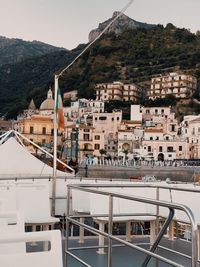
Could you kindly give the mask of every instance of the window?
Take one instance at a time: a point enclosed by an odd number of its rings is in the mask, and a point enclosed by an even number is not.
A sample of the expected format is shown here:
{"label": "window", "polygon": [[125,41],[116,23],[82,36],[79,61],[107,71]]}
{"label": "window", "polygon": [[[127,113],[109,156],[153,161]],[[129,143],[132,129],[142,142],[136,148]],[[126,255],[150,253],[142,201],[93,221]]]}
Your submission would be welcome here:
{"label": "window", "polygon": [[146,113],[147,114],[151,113],[150,112],[147,108]]}
{"label": "window", "polygon": [[46,135],[46,127],[43,127],[42,130],[42,134],[45,135]]}
{"label": "window", "polygon": [[89,132],[91,130],[88,129],[84,129],[84,132]]}
{"label": "window", "polygon": [[150,140],[153,140],[153,137],[150,137]]}
{"label": "window", "polygon": [[117,121],[119,121],[119,117],[117,117]]}
{"label": "window", "polygon": [[99,150],[100,149],[100,145],[99,144],[95,144],[95,150]]}
{"label": "window", "polygon": [[164,113],[164,109],[161,109],[161,113],[163,114]]}
{"label": "window", "polygon": [[88,150],[88,144],[84,144],[84,150]]}
{"label": "window", "polygon": [[100,115],[99,120],[107,120],[107,117],[103,116],[101,116]]}
{"label": "window", "polygon": [[89,134],[84,134],[83,137],[84,141],[89,141]]}
{"label": "window", "polygon": [[182,146],[179,146],[179,151],[182,151]]}
{"label": "window", "polygon": [[30,134],[33,134],[34,132],[34,127],[32,126],[30,126]]}
{"label": "window", "polygon": [[114,121],[114,118],[112,118],[112,121]]}
{"label": "window", "polygon": [[173,152],[173,147],[169,146],[168,148],[167,146],[167,152]]}
{"label": "window", "polygon": [[163,151],[162,146],[159,146],[159,152],[162,152]]}
{"label": "window", "polygon": [[151,152],[151,146],[148,146],[148,152]]}
{"label": "window", "polygon": [[169,140],[169,136],[166,136],[166,140]]}
{"label": "window", "polygon": [[95,140],[100,140],[100,136],[99,135],[95,135]]}
{"label": "window", "polygon": [[159,137],[157,135],[156,140],[159,140]]}
{"label": "window", "polygon": [[175,130],[175,125],[171,125],[171,131],[174,132]]}

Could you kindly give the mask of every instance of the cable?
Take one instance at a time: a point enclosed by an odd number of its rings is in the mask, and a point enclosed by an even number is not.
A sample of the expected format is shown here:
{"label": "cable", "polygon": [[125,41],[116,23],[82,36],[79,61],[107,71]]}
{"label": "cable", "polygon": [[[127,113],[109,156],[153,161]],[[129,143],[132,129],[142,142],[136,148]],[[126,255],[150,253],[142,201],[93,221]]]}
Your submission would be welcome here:
{"label": "cable", "polygon": [[127,5],[125,5],[123,9],[119,12],[117,16],[112,19],[112,20],[104,29],[93,41],[88,44],[78,56],[76,56],[76,58],[60,72],[57,76],[58,78],[69,68],[76,62],[76,60],[80,58],[82,54],[88,50],[88,48],[94,44],[107,30],[121,15],[125,12],[134,1],[135,0],[130,0]]}

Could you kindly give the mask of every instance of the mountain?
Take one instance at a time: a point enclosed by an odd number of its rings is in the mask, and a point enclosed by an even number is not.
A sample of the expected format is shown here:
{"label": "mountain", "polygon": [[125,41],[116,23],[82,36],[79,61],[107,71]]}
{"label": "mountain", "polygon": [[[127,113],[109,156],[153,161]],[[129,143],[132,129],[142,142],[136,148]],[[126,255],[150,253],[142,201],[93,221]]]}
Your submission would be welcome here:
{"label": "mountain", "polygon": [[0,66],[4,65],[5,64],[14,64],[20,62],[21,62],[26,59],[41,56],[47,54],[51,52],[63,50],[65,48],[58,48],[51,45],[36,41],[28,42],[30,41],[25,41],[21,39],[16,39],[12,38],[12,39],[1,36],[0,37]]}
{"label": "mountain", "polygon": [[[107,31],[107,33],[111,33],[120,34],[124,31],[127,30],[131,30],[141,28],[147,29],[157,26],[153,24],[149,24],[136,21],[130,18],[124,14],[121,14],[119,18],[111,25]],[[99,24],[98,28],[93,30],[89,33],[89,38],[88,36],[89,42],[90,42],[94,40],[112,20],[113,18],[117,16],[120,12],[116,11],[113,14],[112,18],[109,19]]]}
{"label": "mountain", "polygon": [[148,29],[140,28],[132,30],[127,30],[118,35],[111,33],[105,35],[92,46],[90,50],[83,55],[80,60],[76,62],[70,72],[63,74],[63,85],[67,88],[75,88],[79,90],[79,95],[82,96],[94,97],[94,92],[92,89],[95,83],[108,82],[119,80],[132,83],[133,82],[140,83],[146,90],[150,82],[151,76],[175,71],[179,70],[196,76],[200,79],[200,36],[192,33],[186,29],[180,29],[169,23],[166,27],[159,25]]}
{"label": "mountain", "polygon": [[[63,93],[77,88],[79,97],[90,98],[95,98],[95,94],[94,87],[96,83],[109,82],[120,80],[127,83],[137,83],[143,88],[144,96],[146,91],[149,86],[151,77],[155,75],[172,72],[177,70],[194,75],[200,80],[200,34],[194,34],[186,29],[180,29],[169,23],[164,27],[160,25],[130,29],[125,28],[121,33],[112,32],[105,34],[92,45],[71,68],[67,70],[59,80],[59,86]],[[85,43],[70,51],[66,50],[58,50],[34,57],[27,58],[14,64],[5,64],[0,67],[0,115],[5,115],[9,118],[15,118],[17,113],[27,107],[32,97],[38,107],[46,96],[47,90],[49,85],[53,85],[53,75],[58,71],[62,69],[69,63],[86,47]],[[195,102],[196,110],[200,110],[199,104]],[[197,100],[200,95],[196,94]]]}
{"label": "mountain", "polygon": [[48,87],[53,84],[54,75],[56,71],[63,68],[68,64],[79,54],[82,49],[82,46],[78,46],[77,48],[70,51],[64,50],[49,53],[45,55],[38,57],[30,58],[18,63],[14,64],[10,64],[4,65],[0,67],[0,92],[1,90],[0,99],[0,116],[5,116],[8,118],[14,118],[20,112],[27,107],[31,99],[34,98],[35,105],[39,106],[46,97]]}

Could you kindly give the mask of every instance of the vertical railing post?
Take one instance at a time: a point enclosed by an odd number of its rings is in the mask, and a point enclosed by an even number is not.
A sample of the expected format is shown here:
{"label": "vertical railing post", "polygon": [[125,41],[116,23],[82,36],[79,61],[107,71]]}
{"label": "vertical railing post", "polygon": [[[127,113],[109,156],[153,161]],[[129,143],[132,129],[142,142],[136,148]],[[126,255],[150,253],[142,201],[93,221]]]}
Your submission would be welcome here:
{"label": "vertical railing post", "polygon": [[[156,235],[158,235],[159,231],[159,205],[156,205]],[[160,194],[159,189],[159,187],[156,187],[156,200],[159,201],[159,196],[160,198],[159,194],[160,196],[159,192]]]}
{"label": "vertical railing post", "polygon": [[192,228],[192,263],[191,267],[195,267],[199,266],[198,263],[198,250],[199,246],[198,237],[198,228],[197,224],[193,223]]}
{"label": "vertical railing post", "polygon": [[[70,203],[71,199],[70,194],[71,196],[71,191],[69,186],[67,186],[67,202],[66,217],[66,221],[65,236],[65,251],[68,251],[69,235],[70,235],[69,231],[70,233],[69,228],[69,222],[68,218],[70,215]],[[67,257],[67,253],[65,253],[64,260],[64,267],[67,267],[68,265]]]}
{"label": "vertical railing post", "polygon": [[[156,217],[155,232],[156,236],[158,236],[159,230],[159,214],[160,210],[159,209],[159,205],[156,205]],[[160,195],[159,187],[156,187],[156,200],[159,201]],[[160,266],[159,265],[159,262],[156,258],[156,267]]]}
{"label": "vertical railing post", "polygon": [[113,196],[111,195],[109,195],[109,213],[108,230],[109,238],[108,243],[108,267],[112,267],[112,239],[110,237],[112,235],[113,223]]}

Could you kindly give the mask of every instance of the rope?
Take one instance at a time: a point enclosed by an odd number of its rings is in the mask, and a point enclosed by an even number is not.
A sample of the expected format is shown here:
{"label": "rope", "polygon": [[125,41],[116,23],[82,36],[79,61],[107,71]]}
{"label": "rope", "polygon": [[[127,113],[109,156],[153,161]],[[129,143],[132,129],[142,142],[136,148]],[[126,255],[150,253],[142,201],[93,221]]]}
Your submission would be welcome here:
{"label": "rope", "polygon": [[75,57],[75,59],[62,70],[57,76],[58,78],[63,75],[63,73],[73,65],[76,61],[78,59],[85,53],[88,49],[89,48],[101,37],[114,22],[125,12],[134,1],[135,0],[130,0],[127,5],[126,4],[122,10],[121,10],[117,16],[112,19],[112,20],[104,29],[94,40],[87,45],[79,55]]}

